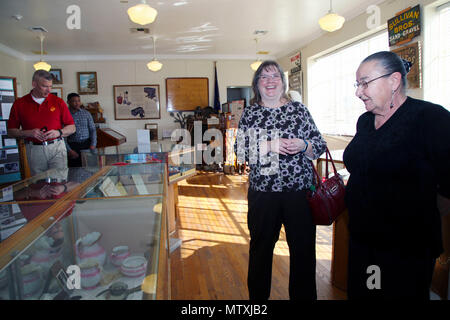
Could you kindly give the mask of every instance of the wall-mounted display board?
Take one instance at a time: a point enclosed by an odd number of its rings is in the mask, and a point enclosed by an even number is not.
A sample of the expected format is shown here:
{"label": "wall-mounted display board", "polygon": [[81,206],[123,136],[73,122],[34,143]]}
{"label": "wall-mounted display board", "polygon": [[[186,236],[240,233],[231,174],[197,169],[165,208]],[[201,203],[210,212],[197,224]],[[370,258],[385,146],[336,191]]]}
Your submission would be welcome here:
{"label": "wall-mounted display board", "polygon": [[415,43],[398,48],[390,51],[396,53],[400,57],[412,63],[410,71],[407,75],[408,84],[408,88],[421,88],[421,51],[420,53],[421,48],[419,43],[415,41]]}
{"label": "wall-mounted display board", "polygon": [[302,82],[302,71],[298,68],[295,69],[296,72],[292,72],[293,69],[291,69],[291,74],[289,76],[289,84],[290,90],[293,90],[298,91],[303,97]]}
{"label": "wall-mounted display board", "polygon": [[420,5],[411,8],[410,7],[396,14],[396,16],[388,20],[389,46],[400,45],[410,41],[415,37],[419,35],[421,31],[420,22],[421,18],[420,9]]}
{"label": "wall-mounted display board", "polygon": [[150,84],[148,85],[113,85],[114,96],[115,120],[131,120],[154,119],[160,119],[160,109],[159,86]]}
{"label": "wall-mounted display board", "polygon": [[199,106],[203,108],[209,105],[209,78],[166,78],[166,87],[167,109],[169,111],[193,111]]}
{"label": "wall-mounted display board", "polygon": [[13,104],[17,97],[16,79],[12,77],[0,77],[0,184],[17,181],[21,180],[21,170],[19,149],[16,138],[10,138],[7,134],[7,122]]}

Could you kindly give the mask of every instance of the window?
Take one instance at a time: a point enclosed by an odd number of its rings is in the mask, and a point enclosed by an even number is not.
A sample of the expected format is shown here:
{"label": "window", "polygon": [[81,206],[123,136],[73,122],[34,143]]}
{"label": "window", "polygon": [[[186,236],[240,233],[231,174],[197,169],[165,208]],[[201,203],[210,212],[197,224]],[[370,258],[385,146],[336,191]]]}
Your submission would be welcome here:
{"label": "window", "polygon": [[424,65],[424,99],[441,105],[445,107],[450,111],[450,40],[450,3],[433,9],[433,13],[429,18],[429,23],[425,27],[425,39],[426,43],[424,55],[425,62]]}
{"label": "window", "polygon": [[370,37],[318,59],[309,65],[308,88],[308,107],[320,132],[326,134],[354,135],[356,132],[356,125],[358,117],[365,112],[364,104],[355,95],[355,89],[353,85],[356,79],[355,73],[361,61],[370,54],[380,51],[389,51],[387,30],[381,33]]}

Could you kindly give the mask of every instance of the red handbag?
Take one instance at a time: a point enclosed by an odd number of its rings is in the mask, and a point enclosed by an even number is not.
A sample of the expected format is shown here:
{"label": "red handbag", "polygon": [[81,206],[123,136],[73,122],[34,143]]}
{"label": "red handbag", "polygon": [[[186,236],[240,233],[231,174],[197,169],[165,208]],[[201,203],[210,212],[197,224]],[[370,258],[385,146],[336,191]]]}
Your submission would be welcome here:
{"label": "red handbag", "polygon": [[[346,208],[345,201],[345,186],[341,176],[338,173],[328,148],[326,150],[326,174],[323,182],[322,181],[313,165],[315,183],[307,193],[307,199],[309,203],[313,221],[317,225],[331,225],[336,219]],[[328,178],[328,155],[334,170],[334,175],[330,178]]]}

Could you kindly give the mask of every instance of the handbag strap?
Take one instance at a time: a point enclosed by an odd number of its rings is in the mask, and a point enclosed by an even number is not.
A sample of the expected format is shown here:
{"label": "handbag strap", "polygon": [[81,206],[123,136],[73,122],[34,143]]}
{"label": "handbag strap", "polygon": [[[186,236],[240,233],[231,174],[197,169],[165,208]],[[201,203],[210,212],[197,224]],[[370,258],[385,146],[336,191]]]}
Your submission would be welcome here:
{"label": "handbag strap", "polygon": [[321,185],[321,181],[320,176],[319,176],[317,171],[312,161],[311,162],[314,174],[314,178],[316,181],[315,186],[320,187]]}
{"label": "handbag strap", "polygon": [[[328,161],[330,160],[331,163],[333,167],[334,173],[336,175],[338,174],[337,171],[335,164],[333,160],[330,152],[327,146],[326,148],[326,178],[327,180],[329,175],[328,168]],[[328,155],[329,157],[331,159],[328,159]]]}
{"label": "handbag strap", "polygon": [[[328,171],[328,161],[330,161],[333,167],[334,173],[336,176],[338,175],[337,170],[328,147],[326,147],[326,179],[328,179],[329,172]],[[314,165],[311,160],[311,162],[315,178],[317,183],[315,185],[319,186],[322,184],[322,180],[317,171]],[[328,158],[329,155],[329,160]]]}

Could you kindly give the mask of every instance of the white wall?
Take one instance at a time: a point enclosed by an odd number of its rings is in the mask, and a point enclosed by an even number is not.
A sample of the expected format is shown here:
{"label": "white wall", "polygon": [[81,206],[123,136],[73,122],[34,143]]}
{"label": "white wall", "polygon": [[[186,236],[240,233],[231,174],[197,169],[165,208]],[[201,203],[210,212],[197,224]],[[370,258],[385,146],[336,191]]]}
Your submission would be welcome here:
{"label": "white wall", "polygon": [[[308,68],[306,67],[309,61],[321,55],[337,49],[357,40],[379,31],[387,26],[387,20],[395,16],[396,13],[408,7],[413,7],[419,4],[421,5],[422,25],[421,35],[413,39],[413,43],[418,40],[421,41],[422,45],[426,45],[423,38],[424,32],[424,14],[426,6],[447,1],[445,0],[434,1],[432,0],[388,0],[379,4],[381,16],[380,22],[381,26],[376,29],[368,29],[367,24],[367,20],[370,14],[364,13],[349,21],[346,21],[342,29],[334,32],[330,33],[324,31],[322,36],[311,42],[307,45],[301,48],[295,50],[286,56],[282,57],[277,60],[286,71],[291,69],[290,57],[300,50],[301,54],[301,61],[303,72],[303,84],[304,102],[308,105]],[[423,99],[423,88],[419,89],[410,90],[406,93],[413,97]]]}
{"label": "white wall", "polygon": [[[108,125],[123,134],[127,137],[127,144],[135,144],[137,140],[136,129],[143,129],[146,123],[158,123],[159,137],[162,138],[162,130],[179,128],[179,124],[175,123],[166,110],[166,96],[165,79],[169,77],[209,77],[209,97],[210,105],[213,106],[214,98],[214,60],[161,60],[163,67],[159,72],[155,73],[148,70],[146,66],[148,61],[119,60],[115,61],[49,61],[53,68],[58,68],[62,70],[63,84],[53,87],[62,87],[64,96],[71,92],[77,92],[76,73],[82,71],[97,71],[98,95],[81,95],[81,100],[84,104],[97,101],[104,110],[104,116]],[[161,119],[131,120],[114,120],[113,85],[126,85],[129,84],[159,84]],[[217,70],[219,82],[219,93],[221,103],[225,103],[227,96],[226,86],[250,86],[253,74],[249,64],[253,61],[241,60],[223,60],[217,62]],[[24,94],[31,90],[31,78],[34,71],[32,61],[26,61],[24,67],[26,80],[27,78]]]}
{"label": "white wall", "polygon": [[31,86],[31,77],[28,85],[27,80],[26,75],[25,68],[26,70],[26,64],[24,60],[8,55],[4,53],[0,52],[0,76],[14,77],[16,78],[17,90],[18,98],[26,93],[27,93],[28,87]]}

